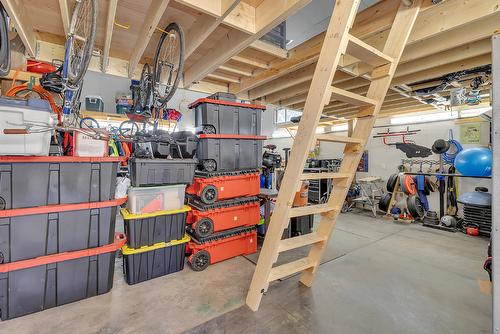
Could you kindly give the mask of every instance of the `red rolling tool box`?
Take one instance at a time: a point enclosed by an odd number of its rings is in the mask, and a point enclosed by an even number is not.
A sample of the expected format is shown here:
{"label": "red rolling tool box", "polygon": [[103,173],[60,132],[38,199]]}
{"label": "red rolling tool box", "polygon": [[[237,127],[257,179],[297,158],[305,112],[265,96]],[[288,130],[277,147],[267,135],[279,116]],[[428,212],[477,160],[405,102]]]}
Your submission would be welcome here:
{"label": "red rolling tool box", "polygon": [[246,197],[233,199],[217,202],[213,204],[205,204],[195,198],[192,197],[188,199],[189,205],[192,207],[192,211],[188,212],[187,222],[190,233],[197,237],[206,237],[215,232],[217,232],[243,226],[253,226],[259,224],[260,214],[259,199],[256,197]]}
{"label": "red rolling tool box", "polygon": [[191,254],[188,258],[188,261],[194,271],[201,271],[205,269],[211,264],[219,262],[238,256],[251,254],[257,252],[257,237],[256,226],[250,227],[241,227],[217,233],[205,238],[200,238],[192,237],[192,241],[188,242],[186,249]]}
{"label": "red rolling tool box", "polygon": [[257,196],[260,192],[260,179],[258,170],[245,170],[247,171],[223,172],[196,172],[193,184],[189,185],[186,190],[186,194],[194,195],[200,198],[203,203],[211,204],[217,201],[233,198],[249,196]]}

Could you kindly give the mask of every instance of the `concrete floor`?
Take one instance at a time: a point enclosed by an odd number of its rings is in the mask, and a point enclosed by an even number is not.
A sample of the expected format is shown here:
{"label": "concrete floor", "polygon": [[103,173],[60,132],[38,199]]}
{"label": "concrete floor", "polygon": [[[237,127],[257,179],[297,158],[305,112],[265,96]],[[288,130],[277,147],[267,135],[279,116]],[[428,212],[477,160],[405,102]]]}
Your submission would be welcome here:
{"label": "concrete floor", "polygon": [[482,269],[487,243],[486,239],[424,228],[419,225],[402,225],[388,220],[374,219],[367,214],[342,214],[313,288],[309,288],[299,285],[297,276],[272,284],[263,299],[260,310],[254,313],[244,306],[245,295],[255,266],[249,259],[240,257],[217,264],[200,273],[193,272],[188,266],[181,272],[132,286],[125,284],[121,271],[121,261],[117,261],[113,290],[107,294],[0,323],[0,333],[183,333],[340,333],[344,334],[367,333],[454,333],[491,333],[491,296],[484,286],[488,276]]}

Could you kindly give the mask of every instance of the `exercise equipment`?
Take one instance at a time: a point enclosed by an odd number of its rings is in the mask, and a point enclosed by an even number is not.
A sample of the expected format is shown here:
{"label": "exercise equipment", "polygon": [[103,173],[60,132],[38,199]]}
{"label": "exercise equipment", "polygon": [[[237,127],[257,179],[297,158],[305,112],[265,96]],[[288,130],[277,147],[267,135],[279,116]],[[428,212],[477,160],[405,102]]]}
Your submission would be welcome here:
{"label": "exercise equipment", "polygon": [[466,149],[457,154],[455,158],[454,166],[462,175],[467,176],[491,176],[493,155],[491,149],[484,147],[476,147],[474,148]]}
{"label": "exercise equipment", "polygon": [[455,217],[448,215],[444,216],[443,216],[440,221],[443,226],[450,227],[456,227],[457,225],[457,220]]}
{"label": "exercise equipment", "polygon": [[424,217],[425,213],[425,212],[424,208],[420,199],[417,195],[412,195],[407,198],[407,204],[408,210],[412,217],[416,219]]}

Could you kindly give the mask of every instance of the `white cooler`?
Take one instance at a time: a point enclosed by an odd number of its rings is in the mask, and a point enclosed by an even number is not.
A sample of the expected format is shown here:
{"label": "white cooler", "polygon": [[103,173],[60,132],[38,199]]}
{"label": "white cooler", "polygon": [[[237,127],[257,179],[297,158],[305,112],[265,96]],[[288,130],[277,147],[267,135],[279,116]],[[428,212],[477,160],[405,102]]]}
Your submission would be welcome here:
{"label": "white cooler", "polygon": [[36,133],[26,134],[4,134],[4,129],[26,129],[26,125],[33,125],[33,130],[35,131],[44,129],[47,130],[47,126],[54,126],[57,122],[48,102],[40,99],[23,99],[0,97],[0,155],[49,156],[50,143],[53,130]]}

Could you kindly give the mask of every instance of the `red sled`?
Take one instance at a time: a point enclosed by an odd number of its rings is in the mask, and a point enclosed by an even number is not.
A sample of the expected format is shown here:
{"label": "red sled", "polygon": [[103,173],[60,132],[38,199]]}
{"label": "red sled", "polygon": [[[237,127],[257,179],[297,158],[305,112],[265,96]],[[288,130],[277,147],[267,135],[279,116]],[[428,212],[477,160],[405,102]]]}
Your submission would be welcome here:
{"label": "red sled", "polygon": [[204,204],[212,204],[217,201],[234,198],[249,196],[257,196],[260,192],[260,179],[258,170],[252,170],[248,171],[228,172],[196,172],[193,183],[186,188],[186,193],[192,195],[199,197]]}
{"label": "red sled", "polygon": [[256,227],[242,227],[218,233],[206,238],[198,240],[193,237],[191,241],[187,245],[187,251],[192,254],[188,258],[188,262],[194,271],[201,271],[205,269],[211,264],[219,262],[238,256],[252,254],[257,251],[257,236]]}
{"label": "red sled", "polygon": [[253,226],[258,224],[260,219],[260,206],[258,197],[245,197],[241,198],[220,201],[213,204],[205,204],[194,198],[189,198],[189,204],[192,209],[188,214],[187,219],[188,229],[191,234],[198,238],[207,237],[213,233],[231,229],[243,226]]}

